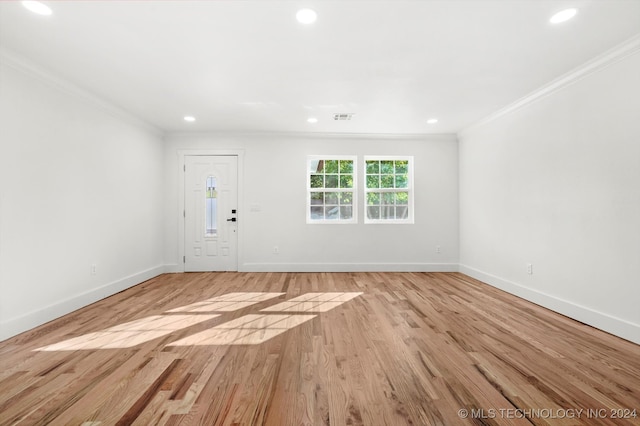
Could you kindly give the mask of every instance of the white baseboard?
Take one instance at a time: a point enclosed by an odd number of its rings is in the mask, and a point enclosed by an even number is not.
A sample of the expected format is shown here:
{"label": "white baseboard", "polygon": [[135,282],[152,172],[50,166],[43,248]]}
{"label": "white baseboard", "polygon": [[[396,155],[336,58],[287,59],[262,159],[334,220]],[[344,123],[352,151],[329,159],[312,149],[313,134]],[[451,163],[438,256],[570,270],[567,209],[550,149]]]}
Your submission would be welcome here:
{"label": "white baseboard", "polygon": [[184,267],[183,265],[175,264],[165,264],[164,267],[164,273],[180,273],[184,272]]}
{"label": "white baseboard", "polygon": [[[385,263],[244,263],[239,266],[238,272],[458,272],[458,263]],[[184,272],[182,265],[174,264],[166,264],[164,267],[164,273],[179,273]]]}
{"label": "white baseboard", "polygon": [[459,264],[459,272],[529,301],[566,316],[640,345],[640,325],[577,304],[530,288],[522,285],[487,273],[468,266]]}
{"label": "white baseboard", "polygon": [[444,263],[440,264],[430,263],[244,263],[240,268],[240,272],[458,272],[458,264],[451,263],[451,264]]}
{"label": "white baseboard", "polygon": [[[571,318],[640,345],[640,325],[577,304],[530,288],[462,264],[446,263],[439,264],[423,263],[303,263],[298,264],[254,263],[241,264],[241,272],[460,272],[488,284]],[[182,272],[177,265],[170,264],[151,268],[104,285],[73,297],[11,319],[0,322],[0,341],[4,340],[38,326],[164,273]]]}
{"label": "white baseboard", "polygon": [[67,299],[53,303],[47,306],[7,320],[0,322],[0,341],[4,340],[41,325],[81,308],[164,273],[165,267],[161,265],[140,272],[87,291]]}

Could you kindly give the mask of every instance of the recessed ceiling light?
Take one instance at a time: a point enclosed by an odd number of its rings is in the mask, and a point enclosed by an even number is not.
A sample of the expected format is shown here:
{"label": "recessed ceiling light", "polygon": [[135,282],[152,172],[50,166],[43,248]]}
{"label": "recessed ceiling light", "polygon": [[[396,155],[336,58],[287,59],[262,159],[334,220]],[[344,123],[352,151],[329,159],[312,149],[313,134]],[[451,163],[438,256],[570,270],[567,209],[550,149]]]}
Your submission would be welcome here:
{"label": "recessed ceiling light", "polygon": [[305,24],[311,24],[315,22],[317,18],[317,14],[314,10],[310,9],[300,9],[296,14],[296,18],[300,23]]}
{"label": "recessed ceiling light", "polygon": [[555,14],[550,18],[550,22],[554,24],[564,22],[574,17],[577,13],[577,9],[573,8],[571,8],[559,12]]}
{"label": "recessed ceiling light", "polygon": [[307,122],[310,123],[317,123],[318,121],[318,119],[314,117],[311,117],[307,119]]}
{"label": "recessed ceiling light", "polygon": [[191,116],[186,116],[185,115],[184,120],[188,122],[192,122],[196,121],[195,117]]}
{"label": "recessed ceiling light", "polygon": [[438,119],[436,118],[432,118],[427,120],[427,124],[434,124],[438,122]]}
{"label": "recessed ceiling light", "polygon": [[46,5],[40,2],[36,1],[22,1],[22,5],[27,9],[32,12],[41,15],[50,15],[52,14],[52,10]]}

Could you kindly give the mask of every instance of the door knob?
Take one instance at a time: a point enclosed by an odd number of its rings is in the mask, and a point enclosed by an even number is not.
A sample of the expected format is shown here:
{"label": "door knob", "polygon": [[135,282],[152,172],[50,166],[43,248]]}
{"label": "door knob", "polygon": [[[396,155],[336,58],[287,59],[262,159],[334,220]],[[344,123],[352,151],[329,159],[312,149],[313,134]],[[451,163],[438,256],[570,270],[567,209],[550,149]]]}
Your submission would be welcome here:
{"label": "door knob", "polygon": [[230,218],[232,219],[227,219],[228,222],[235,222],[238,220],[235,218]]}

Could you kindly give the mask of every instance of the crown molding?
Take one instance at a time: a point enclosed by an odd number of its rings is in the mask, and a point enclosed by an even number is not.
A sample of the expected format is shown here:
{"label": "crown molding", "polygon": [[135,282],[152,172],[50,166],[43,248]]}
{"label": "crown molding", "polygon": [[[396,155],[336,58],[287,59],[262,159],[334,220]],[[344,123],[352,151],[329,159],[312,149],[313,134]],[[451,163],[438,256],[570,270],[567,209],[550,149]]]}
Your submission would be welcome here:
{"label": "crown molding", "polygon": [[458,137],[472,129],[484,125],[516,111],[541,99],[557,92],[581,79],[601,70],[627,57],[640,52],[640,32],[634,36],[622,43],[609,50],[550,82],[516,101],[502,108],[465,128],[458,132]]}
{"label": "crown molding", "polygon": [[165,140],[192,138],[243,139],[241,138],[252,139],[277,138],[282,139],[329,139],[334,140],[338,139],[349,140],[395,140],[418,141],[441,142],[458,142],[457,135],[453,133],[427,134],[423,134],[363,133],[312,132],[244,132],[222,131],[200,132],[167,132],[165,135]]}
{"label": "crown molding", "polygon": [[80,87],[61,77],[55,75],[50,71],[45,69],[33,62],[3,47],[0,47],[0,64],[10,67],[15,70],[33,77],[89,104],[100,109],[105,112],[128,123],[152,133],[156,136],[162,138],[166,132],[121,108],[105,100],[99,96],[85,89]]}

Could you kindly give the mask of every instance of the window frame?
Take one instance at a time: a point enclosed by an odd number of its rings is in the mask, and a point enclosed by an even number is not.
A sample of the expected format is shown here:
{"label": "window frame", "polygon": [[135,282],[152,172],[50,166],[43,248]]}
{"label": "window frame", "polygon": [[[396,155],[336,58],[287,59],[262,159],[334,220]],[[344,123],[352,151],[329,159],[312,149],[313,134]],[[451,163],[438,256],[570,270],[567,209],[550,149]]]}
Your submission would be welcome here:
{"label": "window frame", "polygon": [[[334,224],[338,225],[349,224],[358,224],[358,177],[359,173],[358,164],[358,157],[355,155],[308,155],[306,163],[306,224]],[[331,161],[342,160],[352,161],[353,168],[351,174],[353,183],[351,188],[328,188],[324,186],[321,188],[311,188],[311,162],[321,160]],[[350,219],[311,219],[311,192],[352,192],[352,214]],[[337,174],[340,176],[340,172]]]}
{"label": "window frame", "polygon": [[[414,208],[415,202],[414,179],[414,156],[384,155],[366,155],[363,159],[363,196],[364,224],[414,224]],[[407,188],[367,188],[367,161],[407,161]],[[368,193],[389,193],[408,192],[408,202],[407,207],[408,211],[406,219],[370,219],[368,216]]]}

